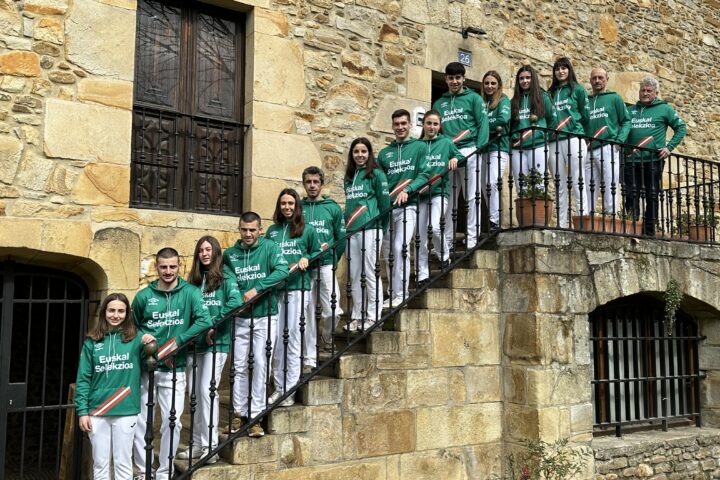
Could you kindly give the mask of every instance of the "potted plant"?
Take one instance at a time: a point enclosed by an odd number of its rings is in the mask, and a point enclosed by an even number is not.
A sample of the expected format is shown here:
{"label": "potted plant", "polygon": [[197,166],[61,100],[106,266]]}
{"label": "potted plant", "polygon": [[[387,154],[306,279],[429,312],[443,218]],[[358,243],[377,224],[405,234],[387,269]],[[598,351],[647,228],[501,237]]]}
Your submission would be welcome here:
{"label": "potted plant", "polygon": [[542,173],[538,170],[533,168],[526,173],[519,174],[519,184],[518,197],[515,201],[516,216],[519,226],[533,225],[538,226],[545,226],[549,225],[554,203],[552,199],[548,198],[545,186],[545,180]]}
{"label": "potted plant", "polygon": [[615,232],[620,234],[639,235],[643,235],[644,220],[641,218],[636,218],[631,212],[623,211],[617,214],[618,215],[615,221]]}
{"label": "potted plant", "polygon": [[718,219],[714,212],[704,210],[695,214],[687,212],[681,214],[678,229],[681,237],[686,236],[692,241],[700,241],[702,242],[710,240],[713,236],[714,228],[716,227]]}

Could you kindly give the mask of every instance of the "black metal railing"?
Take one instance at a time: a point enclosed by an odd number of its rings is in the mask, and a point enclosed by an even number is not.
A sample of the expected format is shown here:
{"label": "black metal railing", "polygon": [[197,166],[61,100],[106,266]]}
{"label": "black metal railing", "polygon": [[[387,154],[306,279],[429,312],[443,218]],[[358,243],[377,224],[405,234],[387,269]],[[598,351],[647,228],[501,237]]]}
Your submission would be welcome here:
{"label": "black metal railing", "polygon": [[698,334],[697,325],[688,317],[678,311],[674,325],[666,321],[663,303],[648,297],[635,302],[629,301],[600,308],[590,315],[593,364],[592,388],[594,412],[593,428],[596,432],[613,431],[618,438],[627,428],[661,428],[666,431],[670,422],[701,426],[700,397],[700,380],[704,377],[699,368],[698,342],[705,338]]}

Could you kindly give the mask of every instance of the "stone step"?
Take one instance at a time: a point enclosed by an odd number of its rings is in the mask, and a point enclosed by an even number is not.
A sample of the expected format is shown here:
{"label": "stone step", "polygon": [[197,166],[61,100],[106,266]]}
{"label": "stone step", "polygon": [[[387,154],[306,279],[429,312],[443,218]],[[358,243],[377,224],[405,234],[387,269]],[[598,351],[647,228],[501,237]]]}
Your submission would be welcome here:
{"label": "stone step", "polygon": [[[236,465],[229,464],[221,459],[214,464],[201,467],[192,475],[193,480],[220,480],[240,478],[244,478]],[[175,461],[174,464],[176,473],[184,473],[188,467],[187,461]]]}
{"label": "stone step", "polygon": [[499,301],[498,290],[491,281],[485,288],[467,289],[454,289],[444,288],[429,289],[421,296],[413,300],[410,304],[410,309],[423,309],[443,311],[448,311],[453,310],[465,312],[470,312],[493,313],[498,311],[499,307]]}
{"label": "stone step", "polygon": [[374,356],[369,354],[351,352],[342,356],[335,365],[335,377],[342,379],[349,379],[366,377],[375,368],[374,360]]}
{"label": "stone step", "polygon": [[[258,463],[278,462],[278,435],[273,435],[268,433],[268,429],[264,424],[265,435],[258,438],[253,438],[246,436],[242,436],[236,439],[221,450],[220,457],[226,462],[233,465],[250,465]],[[221,434],[219,439],[222,443],[227,439],[227,435]],[[283,407],[286,408],[295,408],[293,407]]]}
{"label": "stone step", "polygon": [[318,376],[301,388],[301,401],[303,405],[311,406],[337,404],[342,401],[342,380],[335,378]]}

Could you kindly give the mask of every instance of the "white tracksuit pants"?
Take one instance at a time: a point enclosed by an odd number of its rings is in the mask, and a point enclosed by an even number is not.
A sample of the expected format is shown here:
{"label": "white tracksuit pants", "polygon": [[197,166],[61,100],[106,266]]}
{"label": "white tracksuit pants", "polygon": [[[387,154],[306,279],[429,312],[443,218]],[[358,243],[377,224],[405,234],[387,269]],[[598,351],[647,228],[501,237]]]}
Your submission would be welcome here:
{"label": "white tracksuit pants", "polygon": [[610,214],[617,214],[620,210],[620,199],[621,195],[619,171],[621,159],[619,153],[609,144],[602,147],[593,149],[588,152],[588,161],[585,165],[585,181],[587,196],[587,205],[584,210],[586,214],[597,210],[596,206],[598,197],[601,196],[602,208]]}
{"label": "white tracksuit pants", "polygon": [[[497,225],[500,225],[499,209],[500,197],[498,189],[498,183],[502,184],[502,179],[504,176],[509,154],[506,152],[493,151],[488,153],[483,154],[483,164],[481,174],[481,187],[482,193],[488,204],[489,217],[489,221]],[[488,191],[488,183],[490,187]]]}
{"label": "white tracksuit pants", "polygon": [[[452,220],[453,209],[457,208],[460,212],[457,202],[457,196],[462,189],[468,207],[467,220],[466,245],[468,249],[475,246],[477,242],[477,234],[480,229],[481,213],[481,201],[477,205],[475,198],[479,188],[481,174],[477,159],[477,154],[471,155],[477,148],[473,146],[460,149],[461,154],[466,157],[466,166],[448,174],[449,181],[449,195],[445,213],[445,225],[446,229],[444,234],[449,247],[454,245],[455,226]],[[467,171],[467,184],[465,178]]]}
{"label": "white tracksuit pants", "polygon": [[[387,278],[391,281],[393,299],[403,299],[409,295],[409,290],[411,270],[411,251],[410,244],[414,237],[417,218],[417,206],[412,205],[392,210],[391,223],[393,231],[391,240],[390,230],[391,226],[384,232],[382,245],[383,253],[387,263]],[[390,271],[389,256],[392,239],[393,271]],[[406,249],[406,253],[403,258],[403,245]]]}
{"label": "white tracksuit pants", "polygon": [[[349,259],[349,268],[348,275],[351,280],[351,291],[353,303],[351,314],[351,320],[362,320],[363,312],[367,312],[366,320],[375,321],[380,318],[383,302],[383,294],[382,279],[375,271],[379,247],[382,241],[383,233],[378,229],[367,229],[353,234],[350,239],[347,255]],[[365,290],[361,287],[364,279]]]}
{"label": "white tracksuit pants", "polygon": [[[252,338],[250,332],[250,319],[235,317],[234,333],[233,361],[236,372],[233,385],[233,403],[234,411],[245,417],[254,417],[266,407],[266,395],[267,363],[266,348],[268,337],[268,316],[263,316],[254,319]],[[249,363],[250,345],[252,345],[253,360],[252,385],[250,390],[250,376]],[[252,402],[248,411],[248,401],[249,389],[252,394]],[[275,324],[277,316],[272,316],[270,320],[271,325]],[[270,335],[275,336],[274,326]]]}
{"label": "white tracksuit pants", "polygon": [[516,190],[513,196],[517,199],[519,192],[519,174],[527,175],[530,170],[534,168],[544,175],[546,170],[545,147],[541,146],[533,149],[528,149],[512,150],[511,166]]}
{"label": "white tracksuit pants", "polygon": [[[186,386],[185,371],[177,371],[175,389],[172,382],[173,372],[156,371],[154,377],[154,403],[160,407],[161,428],[160,432],[161,438],[159,455],[159,467],[155,475],[156,480],[169,480],[170,457],[174,458],[179,443],[182,426],[180,420],[184,410]],[[143,372],[141,379],[141,411],[137,418],[137,425],[135,430],[134,451],[134,463],[140,472],[145,472],[145,441],[144,437],[146,431],[148,390],[148,372]],[[169,417],[170,411],[174,406],[175,412],[175,424],[172,434],[172,445],[170,441],[171,434]],[[159,418],[154,415],[154,422]]]}
{"label": "white tracksuit pants", "polygon": [[[318,302],[321,310],[321,334],[324,341],[328,343],[332,341],[333,319],[337,322],[343,311],[340,305],[341,291],[336,277],[333,272],[333,264],[316,267],[311,276],[312,280],[306,312],[306,329],[305,338],[306,364],[313,367],[317,365],[317,343],[318,337],[316,316]],[[332,307],[332,297],[334,293],[336,306],[333,313]]]}
{"label": "white tracksuit pants", "polygon": [[[196,407],[194,414],[193,437],[193,449],[199,451],[200,448],[215,447],[218,443],[219,401],[219,387],[221,376],[228,354],[221,352],[215,352],[215,364],[213,369],[213,352],[204,352],[195,355],[197,365],[196,370],[197,387],[195,391]],[[193,356],[188,354],[186,364],[186,376],[188,387],[188,399],[193,394]],[[210,396],[210,385],[213,378],[215,382],[215,394],[212,402]],[[211,422],[213,427],[212,436],[210,433],[210,428]],[[211,419],[211,404],[212,406],[212,422]]]}
{"label": "white tracksuit pants", "polygon": [[[283,393],[294,386],[298,382],[301,371],[300,359],[301,349],[300,320],[301,312],[306,311],[310,293],[309,291],[304,292],[300,290],[290,290],[281,295],[278,303],[279,309],[276,333],[275,347],[273,357],[273,373],[275,389]],[[285,342],[285,330],[287,326],[287,346]]]}
{"label": "white tracksuit pants", "polygon": [[137,419],[137,415],[127,416],[109,416],[105,417],[95,416],[90,416],[92,431],[88,433],[92,447],[93,467],[93,480],[110,480],[111,476],[110,467],[111,458],[114,467],[113,471],[115,480],[131,480],[133,476],[132,447]]}
{"label": "white tracksuit pants", "polygon": [[[548,166],[553,175],[558,175],[560,180],[556,193],[559,209],[559,219],[560,227],[565,228],[569,227],[569,217],[568,213],[569,201],[567,187],[568,178],[572,181],[572,191],[575,207],[575,214],[589,214],[589,209],[587,205],[587,182],[584,178],[587,158],[587,148],[584,140],[579,138],[566,138],[549,145],[549,157]],[[582,193],[580,183],[581,177],[583,182]]]}
{"label": "white tracksuit pants", "polygon": [[418,281],[424,280],[429,278],[429,259],[428,236],[428,225],[431,225],[434,248],[436,253],[440,261],[445,261],[449,259],[449,248],[447,244],[445,236],[441,234],[440,225],[440,221],[445,204],[447,200],[444,196],[439,195],[431,197],[431,199],[420,199],[419,203],[418,226],[420,239],[417,263],[418,263]]}

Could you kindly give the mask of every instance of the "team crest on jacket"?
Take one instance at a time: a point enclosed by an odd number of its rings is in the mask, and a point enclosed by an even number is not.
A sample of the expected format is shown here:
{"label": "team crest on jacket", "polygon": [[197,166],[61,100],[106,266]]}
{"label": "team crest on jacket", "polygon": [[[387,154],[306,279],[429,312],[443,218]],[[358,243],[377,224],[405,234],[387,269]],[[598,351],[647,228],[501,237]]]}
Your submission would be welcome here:
{"label": "team crest on jacket", "polygon": [[98,343],[96,343],[94,348],[95,348],[96,351],[100,350],[104,347],[104,343],[102,342]]}
{"label": "team crest on jacket", "polygon": [[239,259],[239,255],[233,253],[229,255],[230,260],[233,261],[238,261]]}
{"label": "team crest on jacket", "polygon": [[148,300],[148,304],[151,306],[156,306],[159,304],[159,300],[156,298],[152,297]]}

